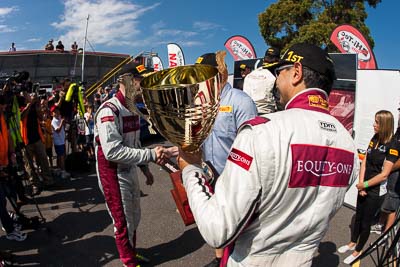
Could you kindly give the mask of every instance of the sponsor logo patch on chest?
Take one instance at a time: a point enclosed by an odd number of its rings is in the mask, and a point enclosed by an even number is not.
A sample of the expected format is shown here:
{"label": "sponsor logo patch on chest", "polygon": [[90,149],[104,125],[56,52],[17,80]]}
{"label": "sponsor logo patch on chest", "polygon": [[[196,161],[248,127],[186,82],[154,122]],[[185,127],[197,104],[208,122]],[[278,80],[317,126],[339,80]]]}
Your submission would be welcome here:
{"label": "sponsor logo patch on chest", "polygon": [[337,132],[337,130],[335,124],[327,122],[322,121],[318,121],[319,123],[320,128],[327,131],[333,132]]}
{"label": "sponsor logo patch on chest", "polygon": [[249,170],[250,167],[253,159],[254,158],[241,151],[237,149],[233,148],[232,149],[229,154],[228,159],[229,160],[239,166],[246,170]]}
{"label": "sponsor logo patch on chest", "polygon": [[139,118],[137,115],[130,115],[132,116],[127,116],[123,117],[123,133],[126,133],[139,130],[140,129],[140,125]]}
{"label": "sponsor logo patch on chest", "polygon": [[349,180],[353,169],[354,159],[354,154],[348,151],[331,147],[300,144],[291,144],[292,158],[292,168],[289,180],[289,188],[300,188],[314,186],[343,187],[348,186]]}

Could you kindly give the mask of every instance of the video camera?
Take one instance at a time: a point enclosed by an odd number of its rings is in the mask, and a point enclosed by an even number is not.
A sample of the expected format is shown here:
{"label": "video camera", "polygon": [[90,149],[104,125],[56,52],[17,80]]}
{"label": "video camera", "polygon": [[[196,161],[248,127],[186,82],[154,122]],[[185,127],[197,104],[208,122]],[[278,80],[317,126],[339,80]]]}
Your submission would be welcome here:
{"label": "video camera", "polygon": [[34,83],[32,86],[32,93],[35,93],[39,99],[47,99],[47,93],[46,88],[41,88],[41,87],[40,83]]}
{"label": "video camera", "polygon": [[13,73],[15,74],[9,75],[4,75],[0,76],[0,90],[7,90],[7,88],[13,93],[17,94],[21,92],[26,92],[24,91],[31,92],[32,90],[32,84],[26,81],[28,80],[30,75],[29,72],[25,71],[17,72],[17,71]]}

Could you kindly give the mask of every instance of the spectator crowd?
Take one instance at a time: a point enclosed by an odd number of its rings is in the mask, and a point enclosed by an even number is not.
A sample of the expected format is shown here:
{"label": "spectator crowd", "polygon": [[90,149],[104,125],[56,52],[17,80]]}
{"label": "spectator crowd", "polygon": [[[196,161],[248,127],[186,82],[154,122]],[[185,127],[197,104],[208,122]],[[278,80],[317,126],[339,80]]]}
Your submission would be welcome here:
{"label": "spectator crowd", "polygon": [[[21,206],[32,203],[34,196],[40,195],[43,190],[52,190],[62,179],[69,179],[72,175],[66,171],[66,158],[73,153],[77,153],[88,167],[95,159],[93,142],[94,122],[94,114],[100,104],[113,96],[118,89],[109,87],[100,88],[96,94],[94,101],[90,102],[83,96],[84,110],[79,109],[77,94],[81,88],[67,78],[55,87],[52,92],[40,93],[33,85],[28,72],[21,72],[9,78],[1,84],[0,109],[0,221],[8,240],[24,241],[28,236],[22,231],[26,228],[18,218],[24,216],[20,210]],[[70,90],[70,97],[66,96]],[[9,210],[10,204],[13,210]]]}

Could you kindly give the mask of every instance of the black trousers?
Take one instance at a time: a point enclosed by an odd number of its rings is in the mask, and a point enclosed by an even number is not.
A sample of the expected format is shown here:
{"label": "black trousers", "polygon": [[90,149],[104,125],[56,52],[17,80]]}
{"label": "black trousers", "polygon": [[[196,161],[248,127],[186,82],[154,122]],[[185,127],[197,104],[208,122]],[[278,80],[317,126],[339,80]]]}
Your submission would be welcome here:
{"label": "black trousers", "polygon": [[13,223],[14,223],[9,214],[7,210],[6,192],[5,189],[4,181],[0,181],[0,219],[1,223],[5,229],[7,234],[12,232],[14,229]]}
{"label": "black trousers", "polygon": [[376,215],[379,211],[382,203],[384,199],[384,196],[376,196],[368,194],[368,195],[363,197],[358,194],[357,200],[356,215],[354,224],[352,229],[351,236],[351,242],[357,243],[355,250],[359,252],[361,251],[368,240],[370,233],[370,228],[375,220]]}

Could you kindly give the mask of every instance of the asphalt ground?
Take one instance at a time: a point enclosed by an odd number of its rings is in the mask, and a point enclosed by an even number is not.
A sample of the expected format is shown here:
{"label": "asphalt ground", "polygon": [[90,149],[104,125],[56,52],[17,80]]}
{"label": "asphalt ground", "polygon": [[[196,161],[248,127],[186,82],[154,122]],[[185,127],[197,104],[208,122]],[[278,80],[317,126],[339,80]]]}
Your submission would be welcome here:
{"label": "asphalt ground", "polygon": [[[52,266],[56,267],[97,266],[122,267],[114,241],[112,224],[104,203],[104,199],[98,187],[93,165],[89,173],[75,173],[71,179],[57,181],[57,185],[51,191],[44,191],[35,199],[40,210],[46,220],[38,230],[25,230],[28,234],[27,240],[21,242],[6,240],[5,235],[0,234],[0,251],[12,252],[15,266]],[[151,186],[145,185],[145,177],[140,173],[141,188],[144,194],[141,200],[142,217],[140,225],[137,231],[137,244],[138,252],[151,259],[151,263],[140,266],[159,266],[170,267],[205,266],[214,256],[214,250],[205,243],[195,225],[185,226],[177,210],[170,192],[172,185],[168,174],[158,166],[150,163],[150,168],[155,178],[155,183]],[[325,236],[313,261],[313,267],[348,266],[341,262],[349,253],[342,255],[337,253],[337,248],[350,240],[350,224],[354,214],[353,209],[343,206],[332,220]],[[38,210],[33,203],[22,207],[23,213],[28,217],[39,216]],[[361,266],[375,266],[369,257],[361,262]],[[377,238],[377,234],[371,234],[370,241]]]}

